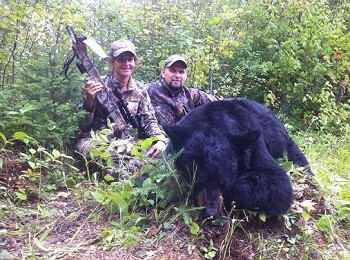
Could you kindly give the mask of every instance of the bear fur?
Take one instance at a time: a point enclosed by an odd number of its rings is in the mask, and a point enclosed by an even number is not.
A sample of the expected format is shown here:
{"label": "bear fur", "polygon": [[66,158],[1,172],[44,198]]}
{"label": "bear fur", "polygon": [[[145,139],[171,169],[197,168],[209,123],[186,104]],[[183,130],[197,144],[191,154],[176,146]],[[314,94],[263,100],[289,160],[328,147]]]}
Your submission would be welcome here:
{"label": "bear fur", "polygon": [[165,131],[171,140],[172,151],[178,152],[182,151],[175,162],[175,166],[187,180],[194,183],[193,193],[200,205],[205,206],[205,216],[218,216],[221,211],[222,201],[229,210],[233,202],[237,208],[255,209],[268,215],[273,216],[286,212],[291,206],[294,196],[290,179],[286,172],[275,159],[286,153],[292,162],[304,167],[311,173],[307,159],[292,139],[283,125],[270,109],[257,102],[243,98],[230,99],[215,101],[193,110],[175,125],[164,126]]}

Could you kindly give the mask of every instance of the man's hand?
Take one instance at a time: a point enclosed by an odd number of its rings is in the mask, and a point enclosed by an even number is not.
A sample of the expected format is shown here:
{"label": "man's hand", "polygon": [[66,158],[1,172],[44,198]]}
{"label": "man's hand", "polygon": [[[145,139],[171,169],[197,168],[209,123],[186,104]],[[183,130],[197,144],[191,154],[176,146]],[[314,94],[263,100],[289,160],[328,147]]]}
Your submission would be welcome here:
{"label": "man's hand", "polygon": [[146,157],[150,157],[155,158],[159,157],[164,150],[165,150],[166,146],[165,142],[163,141],[158,141],[149,149],[145,155]]}

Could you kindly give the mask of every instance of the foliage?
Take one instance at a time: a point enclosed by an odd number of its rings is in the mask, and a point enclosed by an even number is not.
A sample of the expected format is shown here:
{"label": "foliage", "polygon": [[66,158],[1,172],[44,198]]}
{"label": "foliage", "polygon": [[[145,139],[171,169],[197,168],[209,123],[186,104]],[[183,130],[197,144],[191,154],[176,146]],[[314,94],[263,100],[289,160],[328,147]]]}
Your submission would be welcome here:
{"label": "foliage", "polygon": [[218,249],[214,247],[214,243],[213,240],[210,240],[209,246],[207,247],[202,246],[201,249],[202,250],[205,252],[204,257],[206,259],[213,259],[215,256],[218,250]]}
{"label": "foliage", "polygon": [[72,22],[78,25],[83,21],[83,17],[74,15],[79,11],[76,4],[53,0],[51,1],[10,1],[6,4],[1,4],[1,14],[2,18],[0,23],[2,44],[3,48],[0,51],[1,63],[0,67],[1,75],[0,90],[2,94],[1,125],[6,135],[11,135],[16,131],[22,130],[40,140],[45,145],[54,146],[58,143],[62,148],[70,144],[74,135],[76,119],[74,113],[77,99],[80,95],[79,87],[81,83],[77,84],[77,80],[68,80],[63,77],[62,63],[69,46],[65,45],[64,25]]}
{"label": "foliage", "polygon": [[[0,3],[0,32],[1,36],[0,63],[0,168],[2,173],[12,170],[7,163],[18,164],[20,181],[14,185],[15,192],[8,187],[0,175],[0,199],[5,201],[0,208],[0,220],[8,215],[22,218],[14,226],[20,225],[28,235],[31,258],[36,255],[35,249],[45,253],[44,241],[52,228],[21,225],[28,222],[26,214],[31,218],[46,217],[49,210],[38,208],[36,213],[21,213],[16,207],[30,202],[33,192],[43,197],[61,189],[83,195],[77,203],[83,206],[93,202],[99,211],[93,211],[87,218],[102,218],[107,211],[109,227],[102,231],[98,239],[108,246],[138,243],[151,233],[157,241],[175,225],[183,225],[205,258],[226,257],[230,254],[235,236],[243,231],[251,246],[258,245],[248,257],[266,258],[298,255],[306,259],[324,255],[328,258],[347,257],[349,253],[346,238],[350,223],[349,144],[350,83],[349,76],[350,49],[349,34],[350,4],[346,1],[256,1],[226,0],[212,1],[196,0],[119,1],[111,0],[85,1],[50,0],[46,1],[4,1]],[[72,46],[65,25],[73,25],[79,35],[91,36],[107,51],[111,42],[122,37],[134,40],[141,61],[134,77],[148,83],[158,77],[164,60],[169,54],[180,53],[189,61],[189,85],[223,97],[246,96],[272,107],[295,135],[311,162],[317,184],[321,187],[324,210],[315,217],[316,198],[298,201],[293,210],[282,217],[286,232],[278,237],[265,236],[261,232],[242,228],[250,213],[226,224],[222,243],[204,232],[205,226],[198,224],[198,209],[191,206],[189,196],[191,188],[182,183],[172,165],[174,157],[165,157],[160,160],[153,160],[142,155],[149,143],[141,143],[133,148],[121,141],[116,147],[128,150],[145,162],[141,172],[126,180],[115,182],[115,176],[102,175],[107,184],[94,176],[112,167],[112,159],[106,151],[108,144],[108,129],[94,136],[98,144],[92,155],[93,162],[100,167],[90,172],[87,166],[88,180],[83,182],[70,156],[72,144],[77,128],[76,120],[81,115],[76,106],[81,100],[85,76],[72,67],[68,72],[68,79],[63,76],[62,64]],[[306,185],[308,180],[298,177],[298,170],[287,164],[294,182],[301,186]],[[107,63],[90,53],[102,74],[108,71]],[[254,215],[259,221],[269,223],[268,217]],[[7,160],[13,151],[19,160]],[[8,257],[8,251],[2,249],[0,256]],[[303,252],[298,251],[298,244],[305,244]],[[327,238],[325,242],[314,238],[318,236]],[[12,237],[4,228],[0,233]],[[83,226],[70,238],[73,241]],[[183,204],[176,204],[172,199],[179,199]]]}
{"label": "foliage", "polygon": [[[15,132],[12,137],[3,139],[4,143],[0,147],[1,160],[0,169],[4,172],[0,180],[1,188],[9,191],[8,196],[24,201],[28,200],[28,196],[35,197],[42,197],[43,193],[55,191],[65,187],[66,188],[73,186],[79,181],[79,175],[76,175],[78,169],[73,166],[73,158],[61,152],[54,148],[50,150],[44,147],[35,139],[24,132]],[[10,158],[6,161],[6,157],[11,156],[12,153],[7,154],[12,148],[18,155],[14,158]],[[11,174],[11,169],[17,167],[16,174]],[[8,186],[4,183],[12,183],[12,186]],[[14,165],[8,165],[11,160]]]}
{"label": "foliage", "polygon": [[[179,179],[173,165],[176,155],[164,155],[161,159],[157,160],[146,157],[143,155],[153,142],[155,138],[150,138],[142,141],[131,147],[132,154],[145,162],[139,173],[134,173],[127,179],[123,179],[115,176],[105,175],[106,183],[96,183],[96,189],[90,193],[94,199],[108,209],[111,217],[118,211],[119,219],[119,223],[118,227],[124,230],[127,227],[133,229],[141,223],[145,222],[146,218],[139,215],[140,209],[145,209],[147,214],[152,215],[159,228],[166,228],[181,217],[189,227],[193,228],[193,221],[191,216],[191,211],[196,211],[198,208],[190,209],[186,208],[190,204],[189,197],[191,189]],[[101,147],[104,145],[100,142],[96,149],[91,150],[95,157],[88,163],[99,162],[102,173],[105,163],[101,163],[100,156],[106,154]],[[170,220],[166,220],[172,208],[176,212]],[[177,207],[172,206],[175,201],[181,202],[186,204]],[[116,242],[113,238],[109,242]],[[100,137],[104,135],[100,133]],[[119,145],[117,149],[121,149]],[[123,167],[122,165],[117,167]]]}
{"label": "foliage", "polygon": [[[326,203],[329,203],[335,206],[337,212],[330,212],[322,217],[322,223],[326,223],[325,221],[330,224],[334,223],[334,218],[331,218],[332,213],[337,215],[336,221],[343,225],[347,226],[350,221],[350,192],[349,194],[350,186],[349,178],[350,152],[349,144],[350,142],[349,129],[341,138],[335,138],[331,135],[322,136],[321,140],[317,141],[314,139],[313,147],[311,156],[317,156],[318,154],[322,154],[316,161],[319,170],[318,174],[319,182],[325,193]],[[320,225],[324,226],[320,221]],[[322,145],[319,145],[321,141]]]}
{"label": "foliage", "polygon": [[[155,138],[150,138],[140,141],[134,146],[130,140],[116,140],[110,137],[112,124],[108,128],[95,133],[91,132],[92,140],[90,154],[89,158],[84,158],[88,179],[94,183],[95,187],[88,192],[88,196],[99,204],[108,211],[111,219],[118,215],[118,221],[114,222],[115,229],[107,231],[101,234],[103,240],[109,245],[117,245],[122,244],[135,243],[139,240],[140,230],[150,216],[146,215],[151,215],[159,229],[166,228],[171,225],[181,217],[191,230],[195,225],[192,216],[198,208],[192,208],[188,209],[191,188],[179,179],[173,165],[176,155],[163,155],[162,159],[157,160],[144,156],[145,153],[155,141]],[[127,172],[127,165],[128,161],[121,158],[120,163],[116,165],[110,152],[110,149],[114,149],[120,154],[131,154],[144,163],[139,172]],[[173,206],[174,199],[185,204],[177,207]],[[169,219],[169,211],[174,211],[174,216]],[[144,209],[146,216],[140,215],[141,209]]]}
{"label": "foliage", "polygon": [[294,119],[301,119],[308,124],[312,124],[316,129],[327,130],[332,129],[336,130],[348,124],[346,119],[349,112],[349,76],[348,72],[350,47],[348,39],[349,31],[344,13],[348,12],[350,5],[344,4],[332,9],[326,1],[289,1],[281,3],[280,1],[252,1],[246,5],[244,10],[237,19],[238,25],[237,41],[242,42],[242,48],[238,48],[233,59],[227,62],[231,64],[229,73],[241,89],[240,94],[245,95],[271,106],[287,114]]}
{"label": "foliage", "polygon": [[[338,132],[348,124],[349,105],[349,35],[348,22],[350,5],[346,2],[308,1],[208,1],[163,1],[122,1],[102,0],[91,2],[50,0],[46,1],[6,1],[1,4],[1,21],[2,48],[0,52],[1,61],[0,65],[1,117],[0,128],[8,136],[21,129],[40,141],[46,146],[71,147],[76,130],[77,106],[81,97],[84,76],[75,69],[68,70],[69,79],[64,78],[62,68],[65,57],[71,47],[69,37],[65,29],[65,25],[73,25],[79,35],[93,36],[107,51],[111,42],[119,38],[128,38],[134,41],[142,61],[135,76],[145,82],[149,82],[157,78],[164,60],[169,54],[179,53],[185,56],[190,63],[188,85],[226,97],[239,95],[246,96],[271,106],[300,126],[307,125],[317,130]],[[91,54],[102,74],[107,72],[106,62],[99,61],[95,54]]]}
{"label": "foliage", "polygon": [[[311,133],[297,140],[304,143],[304,149],[316,176],[309,176],[287,164],[283,165],[289,170],[296,195],[300,194],[291,210],[278,220],[262,219],[254,211],[233,209],[228,215],[217,219],[206,219],[201,222],[198,213],[198,208],[193,207],[189,198],[190,188],[182,182],[173,167],[174,155],[166,156],[158,160],[144,157],[143,154],[153,140],[141,142],[132,148],[134,154],[147,162],[138,174],[132,175],[129,179],[117,181],[106,177],[107,182],[99,181],[93,178],[83,181],[71,166],[71,158],[55,150],[45,149],[33,138],[23,132],[17,132],[12,138],[3,138],[3,151],[16,141],[24,142],[28,148],[20,152],[20,160],[28,165],[21,178],[32,181],[42,197],[51,198],[58,189],[61,196],[72,196],[76,194],[77,203],[83,211],[90,205],[91,211],[75,233],[70,235],[70,243],[76,240],[79,233],[83,231],[84,223],[89,219],[107,224],[99,233],[94,242],[103,247],[128,246],[160,240],[177,225],[186,227],[182,236],[191,236],[193,240],[192,245],[196,245],[205,259],[214,259],[218,256],[225,258],[229,256],[242,241],[249,240],[249,245],[254,246],[254,255],[262,258],[287,256],[289,257],[300,256],[300,244],[304,249],[303,254],[307,259],[321,254],[334,257],[348,256],[344,238],[350,222],[348,169],[349,161],[349,131],[341,138],[331,135],[313,136]],[[9,216],[20,216],[24,219],[32,216],[51,219],[63,214],[50,211],[40,204],[34,212],[25,212],[19,205],[17,210],[11,203],[29,204],[31,200],[28,196],[34,189],[25,189],[17,184],[18,192],[13,195],[1,185],[1,198],[13,198],[5,203],[5,208],[0,208],[0,219]],[[31,253],[35,255],[49,251],[45,245],[47,236],[58,236],[53,231],[56,224],[63,225],[69,218],[59,222],[54,221],[48,227],[35,226],[24,228],[19,220],[23,233],[36,239],[25,242],[31,247]],[[223,228],[219,238],[213,232],[219,227]],[[271,222],[274,230],[279,230],[282,234],[271,233]],[[11,238],[12,233],[5,230],[4,236]],[[250,252],[245,244],[240,250]],[[276,223],[284,225],[284,230],[276,226]],[[318,240],[321,235],[327,239],[322,242]],[[334,247],[341,247],[344,249],[333,251]],[[80,216],[80,211],[70,216]],[[252,223],[259,221],[257,225]]]}

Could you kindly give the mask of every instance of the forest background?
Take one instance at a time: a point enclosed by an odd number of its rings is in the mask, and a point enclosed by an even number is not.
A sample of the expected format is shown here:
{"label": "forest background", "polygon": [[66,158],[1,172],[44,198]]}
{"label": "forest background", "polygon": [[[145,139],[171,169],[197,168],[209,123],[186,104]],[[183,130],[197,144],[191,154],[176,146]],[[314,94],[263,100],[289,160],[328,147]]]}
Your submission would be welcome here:
{"label": "forest background", "polygon": [[[81,100],[85,75],[81,75],[73,65],[68,74],[70,79],[64,77],[62,66],[72,45],[65,25],[74,26],[78,35],[92,37],[107,51],[111,42],[125,37],[133,41],[142,60],[135,77],[144,82],[151,82],[159,76],[161,66],[167,56],[176,53],[184,55],[190,64],[188,85],[222,97],[245,96],[268,105],[287,118],[286,122],[293,121],[297,128],[310,127],[315,131],[339,132],[348,123],[349,107],[349,5],[340,1],[163,1],[74,1],[67,3],[63,1],[2,1],[1,12],[0,88],[1,92],[1,131],[8,137],[21,128],[44,144],[69,149],[76,130],[77,103]],[[108,64],[93,57],[102,74],[108,70]]]}
{"label": "forest background", "polygon": [[[94,38],[107,52],[111,42],[123,38],[134,41],[141,62],[134,77],[146,83],[156,79],[166,57],[175,53],[181,54],[188,60],[189,70],[188,85],[222,97],[244,96],[267,105],[275,111],[307,154],[323,183],[329,189],[324,192],[339,196],[331,204],[338,212],[341,208],[343,213],[329,223],[349,221],[350,207],[349,180],[350,150],[349,146],[350,134],[349,120],[350,110],[350,2],[338,0],[307,1],[269,0],[254,1],[224,0],[209,1],[171,0],[133,1],[99,0],[93,1],[67,0],[0,0],[0,32],[1,36],[0,63],[0,143],[1,152],[0,169],[5,173],[9,152],[15,157],[19,154],[18,146],[28,146],[20,160],[28,162],[32,171],[45,165],[38,166],[32,157],[35,153],[30,145],[36,141],[36,145],[57,159],[61,155],[72,155],[72,147],[77,129],[77,119],[81,114],[76,105],[81,101],[86,75],[81,75],[73,65],[68,72],[68,79],[64,75],[62,66],[73,44],[66,30],[67,25],[73,26],[78,35]],[[1,183],[4,196],[16,200],[27,200],[25,186],[12,196],[3,178]],[[90,54],[102,75],[108,71],[108,64],[90,50]]]}

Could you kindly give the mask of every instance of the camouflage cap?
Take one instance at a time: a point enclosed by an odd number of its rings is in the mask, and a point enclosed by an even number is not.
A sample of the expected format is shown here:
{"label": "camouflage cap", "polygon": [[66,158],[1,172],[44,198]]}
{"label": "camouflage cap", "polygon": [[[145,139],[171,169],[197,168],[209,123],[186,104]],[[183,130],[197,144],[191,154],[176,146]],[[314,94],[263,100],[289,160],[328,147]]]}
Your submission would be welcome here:
{"label": "camouflage cap", "polygon": [[129,52],[133,54],[134,56],[138,56],[136,54],[135,47],[133,43],[127,40],[121,39],[123,40],[118,40],[112,43],[110,48],[109,51],[109,57],[114,58],[118,57],[119,55],[125,52]]}
{"label": "camouflage cap", "polygon": [[168,67],[172,66],[175,62],[180,61],[184,63],[186,69],[187,67],[187,63],[185,59],[181,56],[177,54],[176,54],[169,56],[166,60],[164,67]]}

